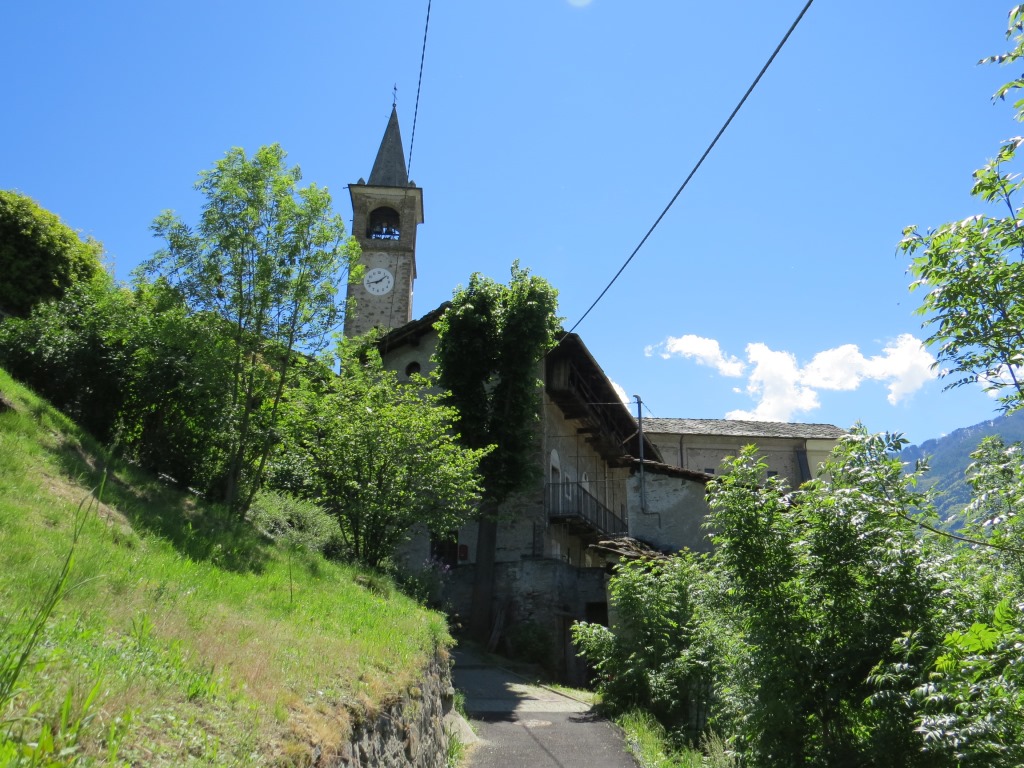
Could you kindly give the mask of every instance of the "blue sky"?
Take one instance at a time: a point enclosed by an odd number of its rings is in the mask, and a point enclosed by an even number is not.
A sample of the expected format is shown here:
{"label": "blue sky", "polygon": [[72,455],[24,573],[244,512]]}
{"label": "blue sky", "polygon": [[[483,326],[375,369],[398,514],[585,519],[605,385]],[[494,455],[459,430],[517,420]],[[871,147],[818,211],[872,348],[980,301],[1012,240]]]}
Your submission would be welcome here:
{"label": "blue sky", "polygon": [[[1008,105],[990,103],[994,89],[1019,71],[975,64],[982,57],[1003,51],[1007,3],[991,0],[817,1],[717,147],[632,264],[578,330],[606,372],[628,394],[640,394],[654,416],[718,418],[726,415],[830,423],[904,432],[914,443],[993,416],[993,402],[977,390],[942,392],[918,343],[923,336],[897,243],[905,225],[935,226],[980,210],[969,194],[972,172],[1019,130]],[[557,286],[567,325],[574,325],[654,222],[799,11],[805,0],[766,3],[686,0],[524,0],[514,3],[434,0],[410,175],[424,190],[425,220],[418,234],[417,317],[435,307],[475,270],[504,280],[514,258]],[[0,188],[20,190],[103,244],[120,278],[159,247],[148,226],[163,208],[194,221],[201,202],[193,181],[229,149],[280,142],[310,182],[329,187],[347,220],[351,215],[346,185],[368,175],[397,89],[405,150],[409,151],[427,0],[267,2],[38,2],[0,6],[6,68],[5,117],[0,123]]]}

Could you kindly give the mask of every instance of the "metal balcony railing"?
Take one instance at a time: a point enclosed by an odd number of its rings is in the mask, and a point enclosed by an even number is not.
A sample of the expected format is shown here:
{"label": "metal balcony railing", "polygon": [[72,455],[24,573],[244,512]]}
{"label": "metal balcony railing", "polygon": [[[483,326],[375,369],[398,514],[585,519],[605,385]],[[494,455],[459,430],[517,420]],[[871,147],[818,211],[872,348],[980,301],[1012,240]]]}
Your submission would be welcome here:
{"label": "metal balcony railing", "polygon": [[626,522],[602,504],[579,483],[575,482],[547,483],[545,504],[549,520],[581,524],[595,533],[607,535],[624,534],[628,532]]}

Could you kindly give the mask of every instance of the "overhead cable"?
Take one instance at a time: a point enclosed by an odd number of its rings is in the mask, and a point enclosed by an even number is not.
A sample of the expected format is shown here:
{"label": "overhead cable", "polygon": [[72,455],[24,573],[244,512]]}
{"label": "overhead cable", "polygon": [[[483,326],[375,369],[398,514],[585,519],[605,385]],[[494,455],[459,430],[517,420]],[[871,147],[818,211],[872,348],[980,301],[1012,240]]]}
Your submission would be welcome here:
{"label": "overhead cable", "polygon": [[597,305],[640,250],[668,212],[701,166],[752,92],[784,46],[814,1],[809,0],[805,5],[734,109],[669,202],[639,243],[605,288],[567,333],[572,333]]}
{"label": "overhead cable", "polygon": [[410,146],[407,167],[407,173],[411,174],[412,166],[413,146],[414,142],[421,88],[424,68],[425,54],[429,24],[431,0],[428,0],[426,17],[421,55],[421,59],[419,73],[412,126],[410,140]]}

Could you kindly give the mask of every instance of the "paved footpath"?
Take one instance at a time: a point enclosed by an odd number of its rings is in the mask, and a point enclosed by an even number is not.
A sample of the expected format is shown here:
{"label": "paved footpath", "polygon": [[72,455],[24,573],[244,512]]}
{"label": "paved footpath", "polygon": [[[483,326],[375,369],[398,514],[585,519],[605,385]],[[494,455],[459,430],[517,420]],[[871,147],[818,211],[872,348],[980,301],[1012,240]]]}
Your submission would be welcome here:
{"label": "paved footpath", "polygon": [[515,673],[487,663],[470,651],[458,648],[454,653],[454,685],[466,694],[465,706],[479,740],[471,749],[466,768],[515,768],[522,766],[532,768],[636,768],[636,763],[626,752],[621,733],[609,722],[591,713],[589,705],[541,686],[532,685]]}

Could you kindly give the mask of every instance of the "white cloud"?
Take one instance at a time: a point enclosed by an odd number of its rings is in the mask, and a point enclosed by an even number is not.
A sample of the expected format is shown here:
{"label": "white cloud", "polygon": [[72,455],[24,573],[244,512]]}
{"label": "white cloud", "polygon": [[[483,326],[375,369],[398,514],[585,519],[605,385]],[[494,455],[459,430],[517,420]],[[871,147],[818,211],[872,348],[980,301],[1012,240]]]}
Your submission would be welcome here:
{"label": "white cloud", "polygon": [[747,358],[754,367],[748,378],[747,393],[759,402],[752,411],[735,410],[726,414],[726,418],[766,421],[790,421],[796,413],[811,411],[821,406],[816,391],[801,383],[801,372],[795,356],[790,353],[772,350],[763,343],[753,343],[746,346]]}
{"label": "white cloud", "polygon": [[737,377],[742,376],[745,368],[744,362],[733,356],[726,356],[722,352],[718,341],[690,334],[679,337],[668,337],[665,342],[645,347],[645,353],[648,357],[656,353],[666,360],[674,356],[695,359],[699,364],[715,368],[722,376]]}
{"label": "white cloud", "polygon": [[749,343],[745,350],[747,362],[723,352],[717,341],[692,335],[668,338],[660,344],[647,347],[645,353],[649,356],[655,353],[666,359],[680,356],[714,368],[723,376],[738,377],[747,373],[747,383],[744,391],[757,402],[753,410],[735,410],[726,414],[726,418],[772,421],[786,421],[820,407],[819,391],[855,391],[866,380],[886,383],[888,390],[887,401],[894,406],[910,396],[936,375],[932,368],[935,359],[912,334],[902,334],[885,346],[880,354],[866,357],[855,344],[846,344],[818,353],[803,367],[791,352],[773,350],[763,343]]}
{"label": "white cloud", "polygon": [[936,376],[933,367],[935,359],[925,348],[922,342],[910,334],[903,334],[883,349],[883,355],[870,358],[866,370],[867,378],[888,382],[889,395],[887,399],[891,404],[895,405],[918,390],[928,381]]}
{"label": "white cloud", "polygon": [[848,344],[818,353],[803,370],[802,379],[804,384],[819,389],[845,391],[856,390],[865,379],[888,382],[890,404],[895,405],[918,389],[935,375],[932,369],[934,358],[924,347],[921,341],[910,334],[902,334],[884,348],[881,355],[866,358],[856,345]]}
{"label": "white cloud", "polygon": [[609,380],[613,388],[617,395],[623,403],[628,404],[631,402],[631,398],[627,394],[624,388],[614,381]]}

